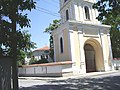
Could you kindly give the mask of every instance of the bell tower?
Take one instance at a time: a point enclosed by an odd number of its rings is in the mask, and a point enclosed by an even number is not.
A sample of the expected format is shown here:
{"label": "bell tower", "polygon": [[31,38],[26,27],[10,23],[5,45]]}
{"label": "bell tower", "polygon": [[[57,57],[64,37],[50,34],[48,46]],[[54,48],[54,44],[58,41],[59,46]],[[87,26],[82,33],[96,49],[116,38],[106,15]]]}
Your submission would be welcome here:
{"label": "bell tower", "polygon": [[93,9],[92,7],[96,0],[60,0],[60,8],[61,22],[63,23],[69,20],[72,20],[81,22],[95,24],[99,24],[99,21],[95,18],[99,15],[98,14],[97,10]]}
{"label": "bell tower", "polygon": [[96,0],[60,0],[60,7],[61,23],[59,27],[57,29],[52,32],[53,36],[54,46],[54,58],[56,62],[65,61],[71,61],[72,63],[71,67],[69,71],[69,72],[73,72],[75,74],[90,72],[103,71],[107,71],[112,70],[113,67],[112,62],[112,52],[111,47],[110,36],[109,32],[110,26],[106,25],[102,25],[96,18],[98,15],[98,14],[97,10],[93,9],[92,7]]}

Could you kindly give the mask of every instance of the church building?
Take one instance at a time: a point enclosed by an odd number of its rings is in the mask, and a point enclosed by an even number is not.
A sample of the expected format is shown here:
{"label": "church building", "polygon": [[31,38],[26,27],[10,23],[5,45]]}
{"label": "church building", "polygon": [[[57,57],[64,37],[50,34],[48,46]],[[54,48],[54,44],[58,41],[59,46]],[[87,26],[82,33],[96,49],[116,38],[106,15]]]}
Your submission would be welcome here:
{"label": "church building", "polygon": [[60,2],[60,8],[61,24],[57,29],[53,31],[54,47],[54,56],[55,62],[71,61],[72,63],[72,67],[73,73],[82,73],[95,72],[108,71],[112,70],[113,67],[112,62],[112,54],[111,45],[110,36],[109,32],[111,27],[107,25],[103,25],[95,18],[98,16],[98,12],[97,10],[92,8],[93,4],[97,1],[95,0],[59,0]]}

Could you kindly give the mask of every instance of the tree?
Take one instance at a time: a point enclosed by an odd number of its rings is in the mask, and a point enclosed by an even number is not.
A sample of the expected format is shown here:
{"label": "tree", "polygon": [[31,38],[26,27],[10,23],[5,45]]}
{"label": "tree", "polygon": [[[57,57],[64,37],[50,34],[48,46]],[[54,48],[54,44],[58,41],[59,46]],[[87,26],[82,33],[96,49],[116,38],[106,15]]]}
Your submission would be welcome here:
{"label": "tree", "polygon": [[[33,43],[29,42],[28,44],[28,40],[26,43],[26,40],[29,39],[25,37],[28,35],[24,35],[24,33],[20,30],[25,27],[30,27],[30,19],[28,19],[27,15],[24,11],[28,10],[31,11],[33,9],[35,9],[35,3],[37,3],[32,0],[0,0],[0,56],[9,56],[13,58],[14,59],[12,65],[12,70],[13,74],[12,72],[13,78],[13,90],[18,90],[18,85],[17,68],[17,60],[20,54],[21,54],[21,50],[24,51],[29,50],[28,46],[30,46],[28,45]],[[24,42],[21,42],[22,41]]]}
{"label": "tree", "polygon": [[53,20],[52,24],[51,22],[48,28],[46,28],[44,32],[51,34],[50,35],[50,40],[49,38],[50,46],[50,56],[53,60],[54,62],[54,45],[53,40],[52,31],[53,31],[58,28],[58,27],[60,24],[60,20]]}
{"label": "tree", "polygon": [[[19,47],[17,48],[19,52],[18,52],[18,57],[17,58],[18,58],[18,64],[20,66],[25,64],[25,57],[28,56],[28,54],[30,54],[32,52],[31,49],[37,48],[35,46],[37,44],[31,41],[30,37],[31,37],[31,34],[28,33],[28,31],[25,30],[22,32],[22,36],[24,38],[20,39],[19,45],[20,44]],[[25,45],[23,46],[23,41]],[[22,44],[22,47],[21,47]],[[20,44],[21,43],[21,44]]]}
{"label": "tree", "polygon": [[[31,49],[34,49],[36,44],[33,42],[32,42],[30,38],[32,36],[27,32],[29,31],[27,31],[23,30],[25,31],[20,32],[22,31],[16,32],[17,36],[16,38],[17,40],[17,60],[21,60],[24,59],[27,54],[27,53],[31,52]],[[0,47],[2,52],[1,52],[0,56],[7,56],[12,57],[12,53],[13,54],[11,50],[12,50],[11,47],[11,46],[13,42],[12,40],[14,40],[12,36],[13,36],[12,33],[6,30],[4,31],[0,30],[0,35],[1,33],[0,38],[0,44],[3,46]]]}
{"label": "tree", "polygon": [[93,8],[97,9],[99,13],[99,16],[96,18],[104,24],[111,25],[111,31],[110,29],[111,39],[112,46],[113,56],[115,58],[119,58],[120,56],[119,52],[120,54],[120,12],[119,14],[120,10],[120,0],[99,0],[98,2],[93,5]]}

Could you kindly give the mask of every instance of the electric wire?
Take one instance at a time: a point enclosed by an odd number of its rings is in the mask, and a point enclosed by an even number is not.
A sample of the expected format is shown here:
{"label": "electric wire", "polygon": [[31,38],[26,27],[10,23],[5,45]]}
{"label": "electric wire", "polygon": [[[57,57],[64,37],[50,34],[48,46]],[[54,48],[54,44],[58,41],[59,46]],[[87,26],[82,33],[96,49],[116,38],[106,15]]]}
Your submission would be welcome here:
{"label": "electric wire", "polygon": [[[53,16],[57,17],[61,18],[60,17],[59,13],[56,13],[50,10],[46,9],[42,7],[36,6],[38,7],[34,10],[38,10],[37,11],[45,13]],[[51,4],[48,2],[44,0],[41,1],[47,2],[47,5],[49,3],[50,6]],[[55,3],[59,3],[59,0],[58,2],[54,0],[52,1]],[[64,16],[61,17],[64,18]],[[40,1],[40,0],[36,0],[39,1]]]}
{"label": "electric wire", "polygon": [[46,9],[42,7],[37,6],[38,9],[44,10],[51,13],[58,15],[58,13],[56,13],[50,10]]}
{"label": "electric wire", "polygon": [[[56,13],[50,10],[46,9],[42,7],[36,6],[37,8],[35,10],[48,14],[53,16],[60,17],[59,13]],[[48,4],[53,6],[53,5],[53,3],[51,3],[45,0],[35,0],[38,1],[42,1]],[[55,3],[59,3],[57,1],[53,1]],[[58,9],[58,6],[54,5],[54,7],[57,7]],[[53,0],[51,0],[51,1],[52,1]]]}
{"label": "electric wire", "polygon": [[40,9],[35,9],[35,10],[48,14],[53,16],[60,17],[60,16],[47,11]]}

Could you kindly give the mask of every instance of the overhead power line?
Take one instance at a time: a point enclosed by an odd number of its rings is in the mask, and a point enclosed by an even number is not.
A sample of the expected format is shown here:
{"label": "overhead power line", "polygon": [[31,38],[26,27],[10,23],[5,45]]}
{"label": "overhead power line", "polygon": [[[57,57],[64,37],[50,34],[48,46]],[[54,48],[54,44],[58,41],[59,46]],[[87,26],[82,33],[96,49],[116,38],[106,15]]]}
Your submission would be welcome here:
{"label": "overhead power line", "polygon": [[[60,17],[59,13],[54,12],[50,10],[46,9],[42,7],[36,6],[37,8],[36,9],[37,11],[45,13],[53,16]],[[59,2],[55,0],[50,0],[53,2],[54,2],[54,3],[53,3],[51,3],[45,0],[35,0],[38,1],[42,1],[48,4],[53,6],[54,5],[54,7],[58,7],[57,8],[59,7],[55,5],[57,4],[55,4],[56,3],[59,4]]]}
{"label": "overhead power line", "polygon": [[59,15],[54,14],[50,12],[40,9],[35,9],[35,10],[48,14],[54,16],[59,17]]}
{"label": "overhead power line", "polygon": [[41,9],[54,14],[58,15],[58,13],[56,13],[47,9],[37,6],[38,9]]}

